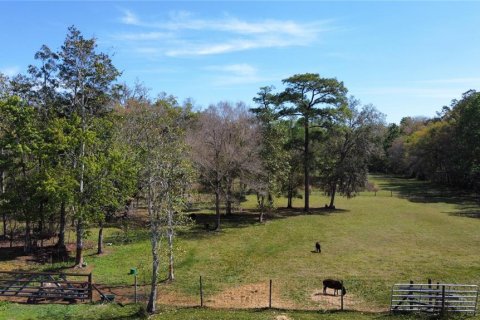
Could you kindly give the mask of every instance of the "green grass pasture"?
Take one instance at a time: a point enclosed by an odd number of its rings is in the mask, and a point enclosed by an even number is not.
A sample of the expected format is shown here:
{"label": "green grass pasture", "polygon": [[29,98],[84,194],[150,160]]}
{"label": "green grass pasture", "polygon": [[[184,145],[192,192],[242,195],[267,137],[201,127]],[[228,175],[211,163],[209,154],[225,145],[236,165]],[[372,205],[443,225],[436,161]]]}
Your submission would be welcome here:
{"label": "green grass pasture", "polygon": [[[335,211],[322,209],[328,198],[320,192],[313,192],[311,200],[312,213],[304,214],[301,209],[291,210],[283,209],[286,199],[277,199],[278,210],[269,215],[265,224],[257,223],[254,213],[255,199],[250,195],[242,205],[243,211],[226,218],[222,232],[204,231],[203,222],[213,220],[212,212],[199,210],[195,212],[200,223],[179,233],[176,252],[176,282],[169,284],[161,284],[161,289],[170,294],[198,303],[198,278],[202,274],[206,300],[232,288],[265,283],[272,278],[274,289],[274,306],[312,309],[320,308],[311,296],[322,287],[322,280],[326,278],[342,279],[353,302],[346,309],[379,311],[388,308],[391,285],[401,282],[426,282],[429,277],[435,282],[480,284],[480,219],[475,218],[480,209],[471,196],[451,190],[434,188],[428,183],[373,175],[371,179],[380,189],[376,195],[372,192],[363,192],[353,199],[337,198]],[[140,270],[139,281],[146,284],[150,279],[150,243],[145,232],[133,232],[128,243],[118,241],[121,230],[112,228],[107,231],[106,242],[112,242],[103,256],[89,255],[86,260],[97,282],[115,285],[132,284],[132,277],[127,275],[131,266]],[[165,309],[158,319],[275,319],[276,311],[217,311],[197,309]],[[322,313],[324,319],[360,319],[373,317],[370,313],[347,313]],[[316,319],[320,314],[311,310],[289,314],[290,319]],[[316,240],[322,243],[322,254],[312,253]],[[296,199],[293,206],[301,208],[303,199]],[[166,275],[166,260],[162,265],[162,275]],[[96,233],[92,230],[91,241]],[[380,319],[389,316],[379,315]]]}

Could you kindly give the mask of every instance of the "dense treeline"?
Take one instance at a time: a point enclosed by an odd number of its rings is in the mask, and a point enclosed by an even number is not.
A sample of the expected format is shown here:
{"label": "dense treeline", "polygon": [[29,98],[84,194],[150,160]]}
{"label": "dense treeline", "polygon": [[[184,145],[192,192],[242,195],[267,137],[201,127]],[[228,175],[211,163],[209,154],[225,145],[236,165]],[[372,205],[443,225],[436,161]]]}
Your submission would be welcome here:
{"label": "dense treeline", "polygon": [[141,84],[130,86],[118,82],[119,73],[108,55],[97,51],[96,39],[86,39],[75,27],[71,27],[61,48],[57,52],[44,45],[35,55],[36,65],[29,66],[27,74],[9,78],[0,74],[0,207],[2,218],[2,237],[11,243],[22,234],[25,253],[31,252],[35,246],[43,246],[43,240],[57,237],[57,247],[65,251],[65,234],[69,225],[76,230],[75,266],[82,267],[85,234],[90,227],[98,227],[98,254],[103,252],[103,229],[106,222],[129,218],[138,201],[146,207],[152,244],[153,272],[148,311],[154,311],[160,260],[160,241],[164,236],[167,241],[168,279],[174,280],[174,238],[177,228],[188,223],[186,208],[193,205],[192,191],[212,196],[215,207],[215,230],[220,230],[222,213],[230,216],[249,193],[256,196],[260,223],[274,206],[274,198],[283,195],[288,199],[287,207],[291,207],[293,198],[303,197],[305,212],[310,210],[309,196],[312,186],[324,190],[330,197],[329,207],[333,209],[336,194],[352,197],[366,186],[368,169],[393,172],[470,188],[478,188],[480,95],[470,91],[434,119],[404,118],[400,125],[385,125],[383,115],[370,105],[363,106],[353,97],[349,97],[343,83],[333,78],[323,78],[314,73],[298,74],[283,80],[284,88],[276,93],[273,87],[262,87],[253,99],[254,107],[242,103],[220,102],[197,112],[190,101],[179,103],[176,98],[162,93],[155,97]]}
{"label": "dense treeline", "polygon": [[385,155],[384,168],[390,172],[420,179],[426,179],[442,184],[479,192],[480,163],[480,93],[470,90],[463,94],[461,100],[453,100],[450,106],[445,106],[433,119],[407,117],[402,119],[399,125],[393,124],[389,125],[386,131],[384,142]]}

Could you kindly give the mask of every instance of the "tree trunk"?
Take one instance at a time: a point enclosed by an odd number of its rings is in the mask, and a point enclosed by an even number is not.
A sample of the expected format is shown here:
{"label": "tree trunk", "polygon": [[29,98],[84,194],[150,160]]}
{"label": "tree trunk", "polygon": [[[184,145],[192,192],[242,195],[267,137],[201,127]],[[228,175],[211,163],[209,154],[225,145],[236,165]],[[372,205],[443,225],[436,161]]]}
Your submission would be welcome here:
{"label": "tree trunk", "polygon": [[65,237],[66,221],[66,217],[65,202],[66,201],[62,200],[60,210],[60,222],[58,238],[57,246],[61,248],[65,247]]}
{"label": "tree trunk", "polygon": [[334,203],[336,191],[336,186],[337,188],[336,184],[334,184],[331,189],[330,199],[330,203],[329,208],[333,208],[334,207]]}
{"label": "tree trunk", "polygon": [[[79,188],[80,198],[80,207],[83,203],[84,185],[85,164],[83,160],[85,154],[86,144],[84,140],[86,129],[86,121],[85,106],[83,103],[81,109],[82,133],[82,138],[80,152],[79,156],[80,166]],[[83,267],[83,235],[84,229],[83,223],[83,218],[79,217],[77,221],[76,232],[76,252],[75,267]],[[79,215],[84,208],[79,207]]]}
{"label": "tree trunk", "polygon": [[274,202],[272,194],[269,191],[267,197],[269,206],[271,209],[274,205]]}
{"label": "tree trunk", "polygon": [[134,199],[131,199],[127,201],[126,208],[126,215],[125,213],[126,218],[130,217],[133,212],[134,208]]}
{"label": "tree trunk", "polygon": [[263,223],[264,219],[264,196],[262,196],[257,193],[257,200],[260,211],[259,220],[260,223]]}
{"label": "tree trunk", "polygon": [[147,308],[147,312],[152,313],[156,312],[157,289],[158,274],[159,264],[160,263],[159,258],[158,249],[159,245],[158,234],[159,233],[154,224],[151,228],[152,236],[151,240],[152,248],[152,258],[153,256],[152,272],[151,289],[148,303]]}
{"label": "tree trunk", "polygon": [[13,246],[14,236],[14,232],[16,228],[17,222],[12,222],[11,219],[9,224],[10,228],[10,248],[14,247]]}
{"label": "tree trunk", "polygon": [[293,189],[291,185],[291,183],[289,183],[287,197],[287,208],[291,209],[293,204]]}
{"label": "tree trunk", "polygon": [[54,235],[56,228],[56,219],[57,217],[52,213],[50,213],[48,217],[48,222],[47,231],[48,235]]}
{"label": "tree trunk", "polygon": [[24,245],[24,252],[26,253],[30,253],[32,249],[31,232],[31,227],[29,219],[27,217],[26,222],[25,234]]}
{"label": "tree trunk", "polygon": [[309,121],[308,117],[305,117],[304,122],[305,120],[304,127],[305,132],[304,139],[304,182],[305,194],[304,211],[308,213],[310,208],[309,207],[310,184],[309,169],[310,165],[309,164],[310,157],[309,156]]}
{"label": "tree trunk", "polygon": [[232,193],[231,195],[232,189],[232,182],[230,178],[231,177],[227,177],[226,182],[226,188],[227,186],[226,193],[226,213],[227,215],[231,215],[232,213]]}
{"label": "tree trunk", "polygon": [[[40,217],[38,231],[38,235],[40,238],[40,247],[43,247],[44,237],[44,229],[45,225],[44,208],[43,201],[42,199],[40,205],[39,209],[40,213]],[[38,240],[38,237],[37,238]]]}
{"label": "tree trunk", "polygon": [[76,229],[76,253],[75,266],[78,267],[82,267],[83,265],[83,230],[83,223],[82,219],[79,218],[77,222]]}
{"label": "tree trunk", "polygon": [[215,193],[215,201],[216,219],[216,225],[215,230],[220,230],[220,218],[221,220],[220,213],[220,193],[219,186],[218,184]]}
{"label": "tree trunk", "polygon": [[[25,253],[29,253],[33,250],[32,249],[31,228],[29,214],[26,212],[25,206],[23,212],[24,213],[25,219],[25,232],[24,247],[24,251]],[[21,158],[21,165],[23,177],[26,181],[27,175],[26,177],[26,172],[25,157],[23,152],[22,151]],[[26,203],[26,201],[24,194],[22,198],[23,203],[24,207]]]}
{"label": "tree trunk", "polygon": [[5,212],[3,212],[2,215],[3,231],[3,238],[6,239],[7,239],[7,216]]}
{"label": "tree trunk", "polygon": [[[0,193],[3,195],[5,192],[6,185],[5,180],[5,170],[1,170],[0,179]],[[3,232],[3,238],[6,239],[7,237],[7,215],[5,211],[3,212],[2,212]],[[1,153],[2,156],[4,152],[2,148]]]}
{"label": "tree trunk", "polygon": [[173,224],[173,215],[174,213],[169,210],[168,215],[168,223],[167,236],[169,251],[169,263],[168,278],[171,282],[175,279],[174,274],[174,260],[173,239],[174,235]]}
{"label": "tree trunk", "polygon": [[103,222],[99,222],[98,240],[97,249],[97,254],[102,254],[103,252],[103,230],[104,226]]}

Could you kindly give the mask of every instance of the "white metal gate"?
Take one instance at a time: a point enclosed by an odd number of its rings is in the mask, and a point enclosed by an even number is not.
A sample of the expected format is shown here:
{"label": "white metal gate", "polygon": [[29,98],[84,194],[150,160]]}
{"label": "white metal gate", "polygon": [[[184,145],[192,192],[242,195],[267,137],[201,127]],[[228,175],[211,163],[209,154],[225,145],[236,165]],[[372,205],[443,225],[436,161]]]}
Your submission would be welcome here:
{"label": "white metal gate", "polygon": [[459,312],[476,314],[476,310],[478,298],[478,285],[448,284],[416,284],[410,283],[408,284],[396,284],[392,287],[391,304],[390,310],[393,312],[423,312],[442,313]]}

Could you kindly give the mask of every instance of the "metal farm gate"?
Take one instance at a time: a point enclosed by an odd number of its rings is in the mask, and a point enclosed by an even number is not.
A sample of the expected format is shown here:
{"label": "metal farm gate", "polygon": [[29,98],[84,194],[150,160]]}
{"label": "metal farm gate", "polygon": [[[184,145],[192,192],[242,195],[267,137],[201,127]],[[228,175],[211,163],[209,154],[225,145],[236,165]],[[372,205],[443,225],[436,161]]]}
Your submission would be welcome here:
{"label": "metal farm gate", "polygon": [[10,272],[0,271],[0,296],[12,298],[27,298],[27,302],[31,303],[35,303],[39,301],[52,300],[61,300],[73,302],[78,300],[83,302],[84,300],[92,301],[92,274],[54,273],[32,272]]}
{"label": "metal farm gate", "polygon": [[392,288],[391,303],[390,312],[419,312],[442,313],[449,313],[456,312],[476,314],[476,310],[478,297],[478,285],[446,284],[430,284],[416,284],[411,283],[407,284],[395,284]]}

